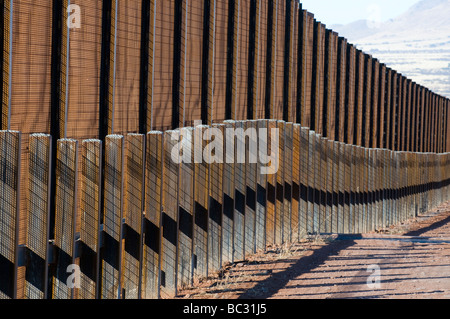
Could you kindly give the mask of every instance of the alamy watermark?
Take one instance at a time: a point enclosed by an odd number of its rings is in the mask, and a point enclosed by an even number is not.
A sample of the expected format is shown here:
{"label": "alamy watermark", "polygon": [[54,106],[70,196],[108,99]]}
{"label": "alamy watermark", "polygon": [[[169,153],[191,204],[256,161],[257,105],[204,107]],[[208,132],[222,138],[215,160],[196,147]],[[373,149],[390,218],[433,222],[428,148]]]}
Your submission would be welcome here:
{"label": "alamy watermark", "polygon": [[371,274],[370,275],[367,280],[367,284],[368,288],[375,290],[376,289],[380,289],[381,287],[381,270],[380,266],[376,265],[370,265],[369,267],[368,265],[367,272]]}
{"label": "alamy watermark", "polygon": [[66,282],[67,287],[70,289],[76,288],[79,289],[81,288],[81,270],[79,265],[75,264],[72,264],[67,267],[66,272],[68,274],[70,274],[67,279]]}
{"label": "alamy watermark", "polygon": [[67,20],[67,27],[70,29],[77,29],[81,28],[81,9],[79,5],[74,4],[70,4],[67,8],[68,17]]}
{"label": "alamy watermark", "polygon": [[216,127],[200,126],[201,122],[195,122],[194,125],[198,129],[182,129],[171,132],[171,140],[177,142],[171,152],[171,158],[174,163],[179,164],[204,163],[211,164],[215,163],[242,164],[246,163],[253,164],[260,163],[260,173],[264,175],[275,174],[279,168],[279,129],[277,128],[258,128],[251,127],[246,129],[241,128],[227,127],[222,130]]}

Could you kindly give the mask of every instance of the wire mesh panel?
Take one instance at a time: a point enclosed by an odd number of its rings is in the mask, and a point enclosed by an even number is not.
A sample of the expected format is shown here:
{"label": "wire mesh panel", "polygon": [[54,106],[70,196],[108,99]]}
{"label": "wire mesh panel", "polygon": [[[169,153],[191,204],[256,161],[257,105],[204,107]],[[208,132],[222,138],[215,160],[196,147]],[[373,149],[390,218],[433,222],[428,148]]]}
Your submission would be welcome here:
{"label": "wire mesh panel", "polygon": [[371,143],[372,139],[373,124],[377,121],[375,111],[372,107],[372,95],[371,93],[376,83],[372,83],[372,76],[373,72],[372,67],[373,60],[371,56],[365,53],[364,58],[365,62],[364,69],[363,108],[363,128],[364,132],[362,132],[363,136],[363,146],[368,147],[372,147]]}
{"label": "wire mesh panel", "polygon": [[299,64],[301,60],[301,55],[297,53],[301,51],[299,51],[299,16],[301,13],[300,7],[300,3],[296,1],[287,1],[287,5],[290,2],[289,21],[289,68],[289,77],[288,84],[289,82],[288,103],[288,121],[290,122],[297,123],[297,112],[300,111],[300,108],[297,109],[297,101],[299,100],[298,85]]}
{"label": "wire mesh panel", "polygon": [[309,156],[310,136],[309,129],[305,127],[300,127],[300,138],[299,153],[300,169],[299,190],[300,194],[299,209],[299,238],[304,238],[308,233],[308,223],[309,209],[308,207],[310,199],[308,198],[309,190]]}
{"label": "wire mesh panel", "polygon": [[337,114],[337,87],[338,67],[337,69],[338,57],[338,37],[337,33],[327,29],[326,32],[326,42],[325,63],[325,86],[324,111],[326,115],[324,119],[326,127],[326,137],[332,140],[338,140],[338,137],[336,133],[337,124],[336,117],[339,122],[339,114]]}
{"label": "wire mesh panel", "polygon": [[355,216],[358,212],[357,201],[357,193],[356,195],[357,187],[357,181],[356,176],[359,176],[358,172],[356,162],[357,153],[355,145],[349,145],[348,155],[348,159],[350,163],[350,170],[349,168],[350,176],[349,184],[350,198],[350,212],[348,222],[348,233],[354,233]]}
{"label": "wire mesh panel", "polygon": [[[5,55],[3,61],[5,76],[2,83],[4,90],[3,98],[9,98],[3,102],[9,104],[3,111],[7,116],[2,119],[4,129],[15,130],[22,132],[21,144],[23,157],[21,161],[21,185],[27,185],[29,162],[28,164],[29,135],[33,133],[50,133],[52,82],[52,44],[53,4],[47,0],[29,1],[13,1],[7,0],[2,2],[2,6],[6,4],[6,13],[11,9],[12,16],[7,15],[7,22],[11,23],[3,28],[2,42],[7,44],[3,51]],[[21,230],[18,235],[19,244],[25,244],[27,216],[26,207],[27,203],[26,192],[21,192],[21,209],[19,225]],[[23,298],[24,267],[19,267],[18,276],[18,298]],[[35,27],[38,20],[39,27]]]}
{"label": "wire mesh panel", "polygon": [[291,219],[291,223],[292,241],[295,242],[299,241],[300,237],[300,203],[301,197],[300,191],[301,177],[300,179],[301,171],[300,167],[301,165],[301,128],[300,124],[293,124],[292,139],[292,200]]}
{"label": "wire mesh panel", "polygon": [[73,282],[69,282],[69,278],[68,273],[70,265],[74,264],[75,258],[75,226],[77,207],[77,185],[78,144],[77,140],[63,139],[58,141],[57,148],[56,179],[56,186],[55,199],[56,203],[55,212],[55,231],[54,246],[56,250],[56,256],[55,270],[53,274],[52,299],[69,299],[73,298]]}
{"label": "wire mesh panel", "polygon": [[284,155],[283,153],[284,161],[284,198],[282,222],[283,228],[283,232],[282,243],[292,242],[293,232],[294,226],[297,230],[298,226],[296,225],[292,225],[292,185],[293,181],[292,176],[293,166],[293,123],[287,122],[289,123],[285,123],[284,146]]}
{"label": "wire mesh panel", "polygon": [[372,223],[373,213],[375,210],[375,204],[374,206],[375,201],[373,183],[373,178],[372,174],[373,170],[374,150],[366,148],[365,150],[366,172],[366,180],[365,184],[366,190],[365,189],[366,195],[366,205],[367,209],[365,214],[364,227],[364,232],[372,231]]}
{"label": "wire mesh panel", "polygon": [[364,225],[366,220],[367,210],[367,194],[366,190],[367,186],[367,166],[365,154],[366,150],[363,146],[359,150],[360,176],[358,181],[359,183],[359,192],[360,196],[359,203],[360,210],[358,215],[359,217],[357,225],[358,233],[364,232]]}
{"label": "wire mesh panel", "polygon": [[159,298],[160,259],[161,211],[162,172],[163,146],[163,132],[152,131],[147,134],[146,145],[145,186],[145,216],[143,224],[143,245],[142,268],[142,298],[147,299],[154,299]]}
{"label": "wire mesh panel", "polygon": [[239,120],[244,120],[248,118],[247,114],[249,87],[249,81],[248,79],[249,69],[250,29],[250,1],[241,0],[239,1],[235,1],[235,5],[237,10],[237,24],[238,22],[236,37],[237,35],[237,48],[236,55],[237,53],[236,68],[237,71],[236,76],[236,96],[235,117],[232,119]]}
{"label": "wire mesh panel", "polygon": [[338,129],[338,133],[336,137],[340,142],[344,142],[347,128],[345,125],[346,117],[346,99],[347,59],[347,39],[340,37],[338,38],[337,65],[337,78],[336,92],[337,96],[336,103],[336,111],[338,114],[338,123],[334,123]]}
{"label": "wire mesh panel", "polygon": [[327,232],[328,225],[330,222],[330,215],[327,214],[327,200],[328,202],[327,193],[327,188],[328,166],[327,168],[328,157],[327,140],[325,137],[321,136],[319,140],[318,151],[319,168],[318,172],[319,180],[318,190],[320,195],[319,210],[319,233],[323,233]]}
{"label": "wire mesh panel", "polygon": [[140,296],[140,283],[141,277],[140,273],[141,267],[142,228],[144,205],[144,189],[145,147],[145,136],[140,134],[130,134],[125,137],[126,149],[125,147],[124,198],[123,206],[124,230],[124,244],[123,251],[122,272],[123,292],[122,298],[131,299],[138,299]]}
{"label": "wire mesh panel", "polygon": [[257,176],[256,203],[255,230],[255,246],[257,251],[265,249],[266,238],[265,237],[265,227],[267,204],[267,176],[263,169],[267,168],[270,164],[263,160],[263,156],[269,156],[268,152],[268,142],[267,121],[263,120],[257,120],[258,138],[258,161],[256,175]]}
{"label": "wire mesh panel", "polygon": [[181,162],[180,170],[178,196],[179,213],[178,222],[179,226],[178,237],[178,285],[181,287],[192,284],[192,260],[193,238],[193,225],[194,203],[194,173],[195,175],[193,159],[193,128],[182,128],[180,131],[182,140],[181,143],[183,158]]}
{"label": "wire mesh panel", "polygon": [[161,248],[161,298],[174,297],[177,292],[177,255],[178,237],[177,233],[178,229],[178,196],[179,158],[179,153],[173,151],[177,143],[176,139],[172,139],[173,135],[179,135],[179,131],[165,131],[164,136],[163,172],[162,217],[161,223],[162,227]]}
{"label": "wire mesh panel", "polygon": [[81,0],[76,2],[82,10],[81,22],[82,28],[78,29],[73,29],[69,31],[70,40],[68,82],[68,92],[67,129],[67,136],[71,138],[80,139],[99,138],[99,130],[100,78],[102,35],[102,23],[103,5],[101,1],[91,0]]}
{"label": "wire mesh panel", "polygon": [[137,133],[139,128],[139,106],[141,58],[141,41],[142,19],[142,1],[135,1],[117,0],[117,20],[115,25],[117,32],[116,37],[115,78],[114,97],[113,132],[117,134]]}
{"label": "wire mesh panel", "polygon": [[283,101],[284,87],[285,65],[286,41],[286,0],[275,0],[274,3],[274,10],[273,31],[272,31],[275,38],[273,45],[274,49],[272,52],[274,56],[274,62],[275,62],[273,74],[274,87],[273,96],[273,113],[271,113],[272,118],[282,120],[283,118]]}
{"label": "wire mesh panel", "polygon": [[193,259],[194,275],[197,279],[206,277],[208,273],[207,253],[208,225],[209,184],[210,172],[210,166],[203,157],[203,151],[207,145],[207,141],[203,139],[203,135],[208,126],[198,126],[194,128],[194,164],[195,162],[194,193],[195,206],[194,215],[194,231],[193,236],[194,244]]}
{"label": "wire mesh panel", "polygon": [[381,149],[380,152],[380,176],[379,174],[380,182],[381,193],[382,203],[382,210],[380,213],[378,228],[383,230],[386,226],[385,225],[385,220],[388,213],[388,198],[389,194],[387,178],[386,174],[387,170],[387,150],[385,149]]}
{"label": "wire mesh panel", "polygon": [[376,148],[373,153],[371,170],[372,185],[372,189],[373,207],[371,215],[371,219],[370,230],[378,230],[380,212],[382,212],[380,185],[380,149]]}
{"label": "wire mesh panel", "polygon": [[231,151],[228,147],[231,137],[228,137],[228,130],[233,129],[233,124],[230,122],[225,122],[225,129],[226,133],[224,142],[226,147],[224,159],[223,180],[223,208],[222,231],[222,263],[233,262],[234,260],[233,254],[234,246],[234,239],[233,235],[234,225],[235,189],[235,173],[234,156],[229,152]]}
{"label": "wire mesh panel", "polygon": [[210,162],[209,198],[208,227],[208,272],[211,274],[221,269],[221,249],[222,227],[223,201],[223,174],[224,166],[223,162],[224,156],[224,143],[225,125],[219,125],[215,124],[209,130],[210,133],[206,137],[214,139],[205,150]]}
{"label": "wire mesh panel", "polygon": [[351,188],[352,161],[352,146],[348,144],[342,144],[341,150],[341,154],[343,163],[343,173],[344,171],[343,180],[344,202],[343,221],[343,225],[342,230],[345,234],[350,232],[350,218],[352,209],[352,205],[353,196]]}
{"label": "wire mesh panel", "polygon": [[80,211],[81,215],[80,236],[79,244],[81,245],[80,260],[80,269],[81,273],[80,282],[80,288],[78,297],[82,299],[93,299],[98,297],[97,290],[99,283],[99,267],[100,249],[99,241],[101,202],[100,197],[102,169],[102,142],[99,140],[84,140],[81,146],[81,176]]}
{"label": "wire mesh panel", "polygon": [[337,197],[337,228],[336,233],[344,233],[344,218],[345,212],[348,207],[345,202],[345,180],[346,176],[345,167],[345,158],[343,152],[345,146],[343,142],[339,142],[335,145],[335,149],[336,157],[335,155],[336,162],[336,166],[334,174],[334,179],[336,183],[335,194]]}
{"label": "wire mesh panel", "polygon": [[334,141],[330,140],[327,140],[327,152],[326,154],[328,158],[327,161],[327,168],[326,191],[326,210],[327,208],[326,214],[327,218],[326,231],[328,233],[333,233],[336,228],[337,220],[337,214],[335,202],[334,175],[335,169],[334,165],[335,161],[334,154],[335,156]]}
{"label": "wire mesh panel", "polygon": [[229,33],[228,25],[229,17],[229,0],[223,1],[215,1],[216,5],[214,37],[214,62],[213,60],[214,67],[213,71],[214,75],[214,81],[213,100],[212,104],[213,110],[212,114],[213,122],[220,123],[226,119],[227,84],[227,67],[229,59],[228,39]]}
{"label": "wire mesh panel", "polygon": [[306,11],[303,11],[303,29],[302,27],[303,46],[302,55],[303,53],[302,64],[302,98],[301,121],[301,126],[313,128],[311,121],[311,104],[312,80],[313,60],[314,22],[314,15]]}
{"label": "wire mesh panel", "polygon": [[108,135],[105,141],[104,189],[103,226],[103,232],[104,240],[101,264],[101,299],[115,299],[120,298],[122,294],[120,281],[121,275],[122,248],[123,236],[122,230],[123,208],[124,166],[124,137],[120,135]]}
{"label": "wire mesh panel", "polygon": [[9,78],[11,73],[10,66],[11,42],[11,32],[10,28],[11,18],[11,1],[3,1],[0,3],[1,9],[0,24],[1,28],[0,30],[1,34],[0,49],[0,94],[2,100],[0,106],[0,129],[8,129],[9,96],[10,88]]}
{"label": "wire mesh panel", "polygon": [[0,291],[0,299],[5,299],[16,298],[16,287],[15,280],[17,279],[16,258],[18,239],[18,231],[19,203],[20,197],[19,190],[20,168],[21,144],[21,133],[10,131],[0,131],[0,207]]}
{"label": "wire mesh panel", "polygon": [[[266,244],[271,245],[275,243],[275,213],[276,197],[277,175],[277,170],[269,170],[267,177],[267,198],[266,221]],[[267,154],[276,154],[276,161],[281,160],[278,153],[278,144],[279,142],[276,135],[278,131],[277,120],[268,120],[267,123],[268,135],[267,142],[268,150]]]}
{"label": "wire mesh panel", "polygon": [[321,188],[322,176],[323,172],[321,170],[322,167],[321,162],[321,146],[320,144],[322,136],[312,131],[312,137],[313,143],[310,147],[310,152],[314,153],[312,157],[313,159],[311,163],[311,171],[314,177],[314,184],[311,185],[313,194],[312,199],[312,216],[311,220],[312,224],[312,229],[311,233],[316,234],[320,233],[321,209]]}
{"label": "wire mesh panel", "polygon": [[360,219],[363,214],[363,200],[362,202],[363,194],[362,185],[363,175],[362,177],[363,172],[362,151],[362,147],[358,146],[354,146],[354,153],[353,160],[355,171],[354,169],[355,174],[352,174],[353,184],[353,190],[355,198],[354,205],[354,211],[352,217],[352,232],[357,233],[361,230],[359,230],[360,223]]}
{"label": "wire mesh panel", "polygon": [[34,134],[30,136],[30,142],[28,176],[27,235],[26,242],[28,259],[26,271],[25,270],[24,297],[27,299],[47,299],[48,269],[48,248],[50,225],[50,184],[51,162],[51,136],[43,134]]}
{"label": "wire mesh panel", "polygon": [[255,253],[255,226],[257,181],[258,134],[257,129],[257,121],[245,121],[243,124],[243,128],[245,132],[244,140],[245,144],[246,186],[246,190],[245,197],[246,195],[245,231],[244,229],[245,245],[244,249],[245,256]]}
{"label": "wire mesh panel", "polygon": [[346,81],[345,102],[344,107],[345,111],[344,122],[344,143],[354,143],[354,137],[356,133],[354,130],[354,124],[356,120],[354,111],[355,107],[356,70],[356,48],[349,43],[347,43],[346,62]]}
{"label": "wire mesh panel", "polygon": [[379,144],[378,137],[382,133],[381,128],[382,106],[380,103],[379,95],[380,95],[379,91],[380,87],[380,65],[378,60],[374,59],[372,61],[372,77],[371,82],[372,80],[371,99],[371,111],[373,115],[373,119],[369,124],[371,128],[370,131],[371,136],[370,137],[371,145],[368,145],[368,147],[375,148],[380,148]]}
{"label": "wire mesh panel", "polygon": [[286,123],[282,121],[277,121],[277,127],[279,134],[279,138],[277,146],[278,148],[279,163],[279,167],[276,176],[276,187],[275,191],[276,195],[275,208],[275,216],[274,223],[275,231],[275,244],[283,244],[283,239],[284,205],[284,189],[285,161],[285,125]]}
{"label": "wire mesh panel", "polygon": [[389,187],[388,188],[390,193],[389,196],[389,202],[388,207],[389,211],[386,221],[386,227],[388,227],[393,224],[393,219],[395,211],[394,200],[396,194],[394,182],[395,178],[394,173],[394,160],[393,156],[394,152],[390,150],[389,149],[387,156],[387,175]]}
{"label": "wire mesh panel", "polygon": [[151,129],[163,130],[172,128],[173,110],[173,102],[174,51],[174,45],[175,41],[174,36],[176,24],[179,28],[180,21],[175,21],[175,9],[179,10],[182,8],[176,0],[166,0],[164,1],[156,1],[154,14],[155,22],[154,28],[153,65],[152,98],[151,111]]}
{"label": "wire mesh panel", "polygon": [[[184,32],[186,37],[185,48],[186,55],[184,68],[185,76],[184,91],[185,97],[185,101],[182,114],[180,114],[180,120],[184,118],[184,125],[193,126],[193,120],[202,120],[202,106],[204,102],[202,94],[202,73],[208,71],[203,69],[203,62],[207,63],[208,59],[202,54],[209,44],[205,47],[205,42],[204,35],[209,33],[209,29],[204,30],[205,26],[204,18],[211,19],[204,11],[208,9],[205,6],[206,1],[186,1],[186,10],[185,15],[186,21],[184,25],[186,29]],[[180,5],[174,1],[176,6]],[[179,23],[177,20],[175,23]]]}
{"label": "wire mesh panel", "polygon": [[353,144],[361,146],[363,145],[363,131],[364,109],[363,105],[364,103],[364,68],[365,64],[364,57],[364,53],[360,50],[356,48],[355,61],[355,103],[353,111],[354,115],[354,137]]}
{"label": "wire mesh panel", "polygon": [[270,78],[267,73],[267,66],[270,62],[268,52],[268,47],[270,42],[268,36],[270,29],[268,18],[269,10],[268,12],[269,2],[260,0],[256,2],[256,32],[257,36],[255,36],[256,41],[255,50],[255,56],[257,68],[255,79],[255,88],[257,97],[254,109],[255,119],[262,119],[266,118],[265,114],[265,110],[267,93],[268,83],[270,84]]}
{"label": "wire mesh panel", "polygon": [[308,151],[308,156],[304,155],[307,161],[306,169],[307,177],[307,211],[306,222],[307,220],[306,229],[306,235],[312,234],[314,230],[314,212],[315,190],[315,163],[314,159],[315,151],[315,144],[316,140],[314,131],[306,131],[309,135],[307,140],[309,144],[307,149]]}
{"label": "wire mesh panel", "polygon": [[[227,138],[234,138],[234,152],[235,174],[235,204],[234,227],[234,257],[235,261],[242,261],[245,257],[245,227],[246,205],[246,176],[245,153],[245,137],[243,132],[244,126],[244,121],[236,121],[234,124],[235,131],[234,132],[234,136],[227,136]],[[229,139],[228,142],[232,142]]]}
{"label": "wire mesh panel", "polygon": [[324,93],[324,83],[325,75],[324,77],[325,47],[325,26],[321,23],[315,20],[314,25],[314,50],[313,63],[312,86],[312,92],[311,94],[313,111],[311,127],[319,134],[323,135],[325,132],[323,131],[324,99],[323,101]]}

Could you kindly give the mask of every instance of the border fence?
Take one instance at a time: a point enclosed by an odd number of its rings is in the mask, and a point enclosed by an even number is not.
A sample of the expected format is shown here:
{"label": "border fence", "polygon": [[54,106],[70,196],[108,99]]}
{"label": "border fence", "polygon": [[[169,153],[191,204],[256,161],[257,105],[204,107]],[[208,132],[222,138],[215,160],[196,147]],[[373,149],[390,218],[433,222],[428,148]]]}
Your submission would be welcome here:
{"label": "border fence", "polygon": [[[0,298],[153,298],[174,296],[176,289],[270,244],[278,244],[320,232],[354,233],[391,225],[431,208],[448,197],[448,154],[450,150],[449,99],[421,86],[356,47],[321,23],[296,0],[1,0],[0,5],[0,129]],[[245,161],[218,163],[198,162],[176,164],[167,157],[174,144],[169,138],[175,131],[193,136],[194,141],[211,127],[224,132],[227,128],[267,128],[267,141],[258,141],[259,147],[279,154],[278,171],[261,175],[262,162],[253,163],[250,148],[239,154]],[[279,139],[269,133],[278,128]],[[277,140],[276,149],[272,149],[272,138]],[[236,141],[253,140],[253,135]]]}
{"label": "border fence", "polygon": [[[58,140],[56,171],[56,211],[53,236],[50,227],[50,197],[51,135],[35,134],[30,137],[29,170],[26,187],[20,186],[20,132],[0,131],[0,170],[1,252],[0,292],[2,297],[13,298],[23,294],[23,298],[163,298],[175,296],[178,289],[216,272],[225,264],[244,260],[248,256],[267,247],[300,240],[312,234],[325,233],[360,233],[380,230],[414,217],[450,199],[450,153],[419,153],[366,148],[330,140],[298,124],[273,120],[229,121],[215,126],[220,134],[227,128],[278,128],[277,143],[271,144],[271,131],[260,129],[265,138],[252,136],[223,134],[223,141],[215,146],[213,154],[230,156],[227,145],[236,150],[227,161],[194,160],[194,151],[189,161],[174,160],[174,148],[178,141],[172,137],[174,133],[182,136],[183,152],[194,150],[197,137],[203,151],[208,148],[203,132],[211,127],[203,126],[163,132],[153,131],[146,134],[110,135],[105,138],[105,169],[102,177],[102,140],[79,141],[67,139]],[[263,174],[261,168],[268,164],[259,157],[257,161],[251,160],[252,142],[266,152],[267,146],[276,145],[278,168]],[[28,217],[26,224],[19,224],[20,203],[18,199],[21,191],[26,192]],[[26,231],[26,245],[19,245],[18,235]],[[245,143],[244,154],[237,152],[239,143]],[[79,268],[78,286],[75,275]]]}

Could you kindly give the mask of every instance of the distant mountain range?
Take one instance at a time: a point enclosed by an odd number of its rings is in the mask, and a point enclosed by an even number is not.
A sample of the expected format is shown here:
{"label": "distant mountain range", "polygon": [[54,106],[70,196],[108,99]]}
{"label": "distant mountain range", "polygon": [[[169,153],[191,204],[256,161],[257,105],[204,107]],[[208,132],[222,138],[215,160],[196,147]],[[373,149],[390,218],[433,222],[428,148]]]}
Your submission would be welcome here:
{"label": "distant mountain range", "polygon": [[450,0],[423,0],[413,6],[403,14],[394,19],[384,23],[376,23],[366,20],[361,20],[345,25],[334,25],[330,27],[346,38],[360,49],[419,84],[429,88],[436,93],[450,98]]}

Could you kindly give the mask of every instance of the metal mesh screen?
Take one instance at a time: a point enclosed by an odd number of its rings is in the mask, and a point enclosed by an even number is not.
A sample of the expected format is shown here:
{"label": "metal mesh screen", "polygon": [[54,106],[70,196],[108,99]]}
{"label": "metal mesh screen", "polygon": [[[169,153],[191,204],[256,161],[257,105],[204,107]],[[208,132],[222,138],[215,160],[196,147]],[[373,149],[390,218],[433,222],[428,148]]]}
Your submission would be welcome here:
{"label": "metal mesh screen", "polygon": [[314,109],[314,113],[313,118],[315,121],[311,124],[315,131],[319,134],[324,134],[323,128],[324,102],[324,82],[325,78],[324,74],[325,68],[324,69],[325,57],[325,27],[322,23],[314,21],[314,33],[315,31],[314,44],[313,70],[312,85],[312,102]]}
{"label": "metal mesh screen", "polygon": [[279,136],[278,143],[274,144],[278,147],[279,167],[276,173],[275,201],[275,217],[274,221],[275,233],[275,244],[283,244],[283,229],[284,207],[284,190],[285,160],[285,122],[277,121],[277,127]]}
{"label": "metal mesh screen", "polygon": [[160,250],[161,205],[162,177],[162,168],[163,136],[161,132],[153,131],[147,134],[146,151],[145,183],[146,187],[145,196],[145,214],[143,234],[144,238],[142,265],[142,298],[147,299],[154,299],[159,297]]}
{"label": "metal mesh screen", "polygon": [[16,278],[16,267],[14,264],[16,260],[17,239],[17,232],[19,208],[19,188],[20,168],[19,166],[21,134],[19,132],[5,131],[0,131],[0,190],[1,194],[0,199],[0,268],[0,299],[15,298],[15,286],[14,281]]}
{"label": "metal mesh screen", "polygon": [[193,236],[194,242],[194,276],[201,277],[206,277],[208,272],[207,265],[207,249],[208,215],[210,166],[203,158],[199,158],[199,155],[202,155],[202,151],[206,145],[206,141],[202,139],[206,126],[199,126],[194,128],[194,151],[195,173],[194,181],[195,185],[194,192],[195,205],[194,218],[194,232]]}
{"label": "metal mesh screen", "polygon": [[54,244],[57,251],[56,269],[53,279],[53,299],[71,299],[73,296],[73,289],[69,286],[67,270],[70,264],[74,264],[75,248],[75,222],[77,206],[77,187],[78,141],[68,139],[58,140],[57,151],[56,176],[56,198],[55,221],[55,233]]}
{"label": "metal mesh screen", "polygon": [[267,68],[268,58],[267,54],[268,38],[268,30],[270,27],[268,21],[268,1],[258,1],[257,8],[257,27],[258,33],[256,50],[257,68],[258,66],[256,80],[257,100],[255,108],[256,114],[255,119],[262,119],[266,118],[265,113],[267,82]]}
{"label": "metal mesh screen", "polygon": [[306,168],[308,177],[307,178],[308,183],[307,188],[308,197],[307,199],[308,203],[307,214],[307,223],[306,234],[310,234],[314,232],[314,210],[316,194],[315,194],[316,166],[314,157],[315,153],[316,142],[315,133],[312,131],[308,131],[309,135],[308,155],[307,158],[308,163]]}
{"label": "metal mesh screen", "polygon": [[142,1],[118,1],[117,23],[116,57],[114,109],[114,133],[120,134],[124,134],[132,132],[136,133],[139,128],[139,105],[140,83],[141,55]]}
{"label": "metal mesh screen", "polygon": [[102,166],[102,142],[99,140],[84,140],[81,146],[81,179],[80,208],[81,217],[80,234],[81,251],[80,260],[80,264],[81,276],[80,280],[81,288],[79,292],[79,298],[84,299],[93,299],[97,297],[96,292],[98,283],[99,249],[100,214],[101,210],[100,203],[101,174]]}
{"label": "metal mesh screen", "polygon": [[202,102],[202,77],[203,67],[204,31],[204,1],[188,1],[187,6],[186,19],[187,17],[186,28],[187,26],[186,35],[187,39],[186,43],[185,88],[185,100],[184,111],[185,125],[192,126],[194,120],[201,120]]}
{"label": "metal mesh screen", "polygon": [[334,183],[334,176],[333,172],[335,171],[334,164],[335,160],[334,155],[335,149],[334,151],[334,146],[335,146],[334,142],[330,140],[326,140],[326,144],[327,166],[326,193],[326,218],[327,222],[325,230],[326,233],[332,233],[334,228],[336,230],[335,224],[336,226],[336,218],[337,216],[336,211],[336,207],[334,204],[335,200]]}
{"label": "metal mesh screen", "polygon": [[307,127],[311,127],[311,100],[312,80],[313,58],[313,50],[314,28],[314,16],[310,13],[306,11],[303,11],[303,47],[302,54],[303,52],[302,67],[302,98],[301,121],[302,126]]}
{"label": "metal mesh screen", "polygon": [[[224,157],[223,180],[223,209],[222,232],[222,263],[232,262],[234,261],[233,250],[234,240],[233,236],[234,222],[235,190],[235,172],[234,157],[229,162],[228,157]],[[225,131],[228,132],[228,130],[233,129],[233,125],[229,122],[225,122]],[[229,141],[227,135],[225,135],[225,146]],[[226,149],[225,156],[230,156],[229,150]]]}
{"label": "metal mesh screen", "polygon": [[275,65],[273,77],[274,84],[273,101],[273,113],[271,113],[272,118],[283,119],[283,105],[284,83],[285,61],[285,51],[286,13],[286,0],[278,0],[274,2],[274,9],[273,32],[275,36],[273,56],[274,56]]}
{"label": "metal mesh screen", "polygon": [[179,286],[182,287],[192,283],[192,259],[193,237],[193,225],[194,203],[194,173],[195,175],[193,159],[193,128],[182,128],[180,130],[182,138],[182,144],[183,158],[186,158],[181,162],[178,195],[179,222],[178,241],[178,278]]}
{"label": "metal mesh screen", "polygon": [[178,154],[174,155],[173,150],[177,142],[171,138],[172,134],[179,133],[174,131],[165,131],[164,136],[163,171],[162,218],[161,223],[162,227],[161,248],[161,297],[171,297],[175,296],[177,289],[177,256],[178,238],[177,234],[178,228],[178,180],[179,173]]}
{"label": "metal mesh screen", "polygon": [[214,125],[213,128],[214,132],[210,132],[215,135],[212,143],[206,150],[208,154],[217,158],[218,160],[214,161],[210,164],[209,197],[208,240],[208,271],[211,274],[217,271],[221,268],[221,247],[222,223],[223,201],[223,172],[224,166],[222,162],[224,155],[224,140],[223,136],[225,136],[224,125]]}
{"label": "metal mesh screen", "polygon": [[[276,195],[277,175],[277,171],[269,171],[269,174],[267,174],[267,198],[266,221],[266,244],[270,245],[275,243],[275,215]],[[281,160],[278,153],[278,142],[276,139],[276,135],[274,134],[278,128],[276,120],[268,120],[267,123],[268,134],[267,143],[268,155],[273,153],[277,154],[277,159],[278,163]]]}
{"label": "metal mesh screen", "polygon": [[329,216],[327,210],[327,179],[328,169],[327,165],[328,157],[327,140],[323,137],[319,138],[318,153],[318,158],[320,162],[320,166],[318,171],[319,181],[318,189],[320,193],[319,212],[319,233],[325,233],[330,222]]}
{"label": "metal mesh screen", "polygon": [[123,288],[126,299],[136,299],[140,297],[139,289],[140,285],[140,271],[142,227],[144,205],[144,182],[145,136],[140,134],[128,134],[125,139],[126,144],[125,161],[124,206],[124,219],[125,221],[123,267],[122,266],[123,276]]}
{"label": "metal mesh screen", "polygon": [[284,180],[283,209],[283,243],[292,242],[292,237],[293,227],[298,227],[292,224],[292,193],[293,181],[292,176],[293,172],[293,123],[286,123],[285,126],[284,149]]}
{"label": "metal mesh screen", "polygon": [[122,229],[123,207],[123,192],[124,176],[123,172],[124,166],[124,137],[120,135],[110,135],[106,137],[105,144],[104,186],[103,229],[104,241],[101,265],[101,299],[117,299],[121,294],[120,278],[121,274]]}
{"label": "metal mesh screen", "polygon": [[67,124],[67,136],[71,138],[80,139],[99,138],[99,132],[100,75],[101,57],[102,31],[102,2],[94,0],[80,0],[75,3],[83,8],[82,15],[82,28],[69,31],[70,42],[69,59],[68,97]]}
{"label": "metal mesh screen", "polygon": [[50,214],[50,178],[51,156],[51,136],[42,134],[32,134],[30,140],[28,186],[28,197],[27,236],[26,243],[28,250],[28,259],[25,277],[25,284],[24,297],[28,299],[43,299],[47,297],[47,277],[48,273],[47,266],[48,261],[47,256],[48,250]]}
{"label": "metal mesh screen", "polygon": [[245,204],[246,186],[246,176],[245,153],[245,148],[241,146],[245,145],[245,137],[238,131],[244,129],[244,123],[241,121],[236,121],[234,124],[236,134],[229,137],[234,139],[234,146],[235,154],[234,152],[235,174],[235,204],[234,227],[234,258],[236,261],[240,261],[244,260],[245,238],[245,222],[246,208]]}
{"label": "metal mesh screen", "polygon": [[261,154],[267,155],[268,145],[267,121],[257,121],[258,133],[258,160],[256,176],[257,176],[256,210],[255,223],[255,246],[257,250],[261,250],[265,249],[265,227],[267,204],[267,175],[262,173],[263,165],[265,168],[267,163],[263,164],[261,160]]}
{"label": "metal mesh screen", "polygon": [[246,156],[245,154],[246,161],[246,202],[245,225],[245,256],[255,253],[255,231],[256,203],[257,181],[257,161],[258,153],[257,155],[258,138],[257,125],[256,121],[247,121],[243,123],[246,136],[246,144],[245,148]]}
{"label": "metal mesh screen", "polygon": [[9,81],[10,71],[10,61],[11,47],[10,26],[11,19],[10,8],[10,1],[2,1],[0,5],[2,6],[2,14],[0,22],[1,27],[0,31],[2,34],[2,40],[0,43],[1,48],[0,53],[1,60],[0,61],[0,71],[1,85],[0,89],[2,101],[1,100],[0,115],[0,129],[8,129],[8,120],[9,98],[9,89],[10,85]]}
{"label": "metal mesh screen", "polygon": [[152,124],[151,129],[155,129],[159,130],[170,129],[172,125],[172,116],[173,102],[172,98],[173,78],[173,62],[174,38],[174,29],[175,25],[174,16],[176,0],[168,0],[166,1],[157,1],[155,12],[154,57],[153,63],[154,73],[154,79],[158,79],[152,82]]}
{"label": "metal mesh screen", "polygon": [[213,121],[217,123],[224,121],[226,118],[225,110],[226,112],[227,78],[227,65],[229,57],[228,44],[229,31],[228,26],[228,20],[229,0],[223,0],[221,1],[215,1],[216,4],[214,50],[214,81],[213,104]]}
{"label": "metal mesh screen", "polygon": [[300,189],[301,180],[300,175],[301,155],[301,142],[300,144],[301,136],[301,128],[300,124],[293,124],[292,141],[293,141],[292,148],[292,196],[291,219],[291,223],[292,241],[295,242],[299,240],[300,238],[300,197],[301,196]]}
{"label": "metal mesh screen", "polygon": [[237,72],[236,89],[236,104],[234,120],[243,120],[247,119],[248,96],[249,92],[248,82],[249,62],[249,45],[250,13],[250,1],[236,1],[236,5],[238,10],[237,15],[238,13],[237,39],[237,63],[236,68]]}
{"label": "metal mesh screen", "polygon": [[301,126],[300,133],[300,151],[299,155],[300,167],[300,176],[299,185],[300,189],[299,218],[299,237],[304,238],[308,233],[308,227],[309,207],[308,209],[309,201],[308,197],[309,193],[309,152],[309,144],[310,146],[309,137],[310,139],[309,129]]}

